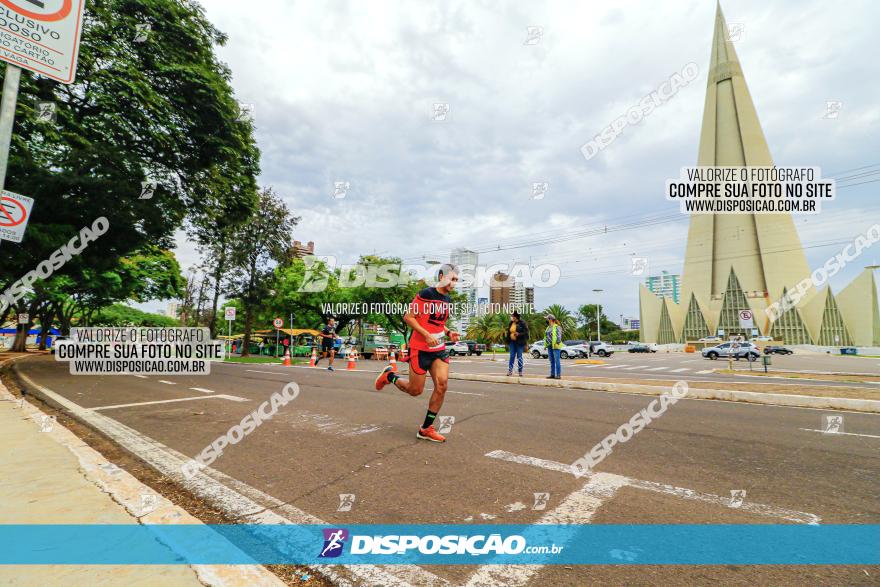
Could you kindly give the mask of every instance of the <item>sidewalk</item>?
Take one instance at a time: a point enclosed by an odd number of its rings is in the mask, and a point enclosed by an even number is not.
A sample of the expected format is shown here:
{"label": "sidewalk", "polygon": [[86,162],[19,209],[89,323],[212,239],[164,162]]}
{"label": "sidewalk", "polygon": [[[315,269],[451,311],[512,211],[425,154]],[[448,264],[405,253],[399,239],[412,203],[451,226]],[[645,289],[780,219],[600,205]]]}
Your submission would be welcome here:
{"label": "sidewalk", "polygon": [[[115,524],[162,523],[197,524],[201,522],[101,456],[72,433],[28,402],[15,397],[0,382],[0,488],[0,524]],[[62,586],[87,585],[136,585],[189,586],[212,585],[282,585],[276,577],[260,566],[153,565],[133,566],[79,565],[37,566],[0,566],[0,585]]]}

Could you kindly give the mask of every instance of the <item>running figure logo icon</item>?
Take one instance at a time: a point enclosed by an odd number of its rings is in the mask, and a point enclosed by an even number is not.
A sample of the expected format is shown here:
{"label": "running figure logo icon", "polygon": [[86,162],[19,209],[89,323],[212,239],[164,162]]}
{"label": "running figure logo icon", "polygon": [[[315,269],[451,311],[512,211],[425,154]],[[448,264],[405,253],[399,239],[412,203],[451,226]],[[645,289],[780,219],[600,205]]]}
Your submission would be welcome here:
{"label": "running figure logo icon", "polygon": [[823,421],[822,430],[824,434],[837,434],[843,432],[843,416],[839,415],[823,415],[822,417]]}
{"label": "running figure logo icon", "polygon": [[334,528],[323,529],[324,539],[323,548],[318,558],[334,558],[340,556],[343,551],[345,542],[349,536],[349,530]]}

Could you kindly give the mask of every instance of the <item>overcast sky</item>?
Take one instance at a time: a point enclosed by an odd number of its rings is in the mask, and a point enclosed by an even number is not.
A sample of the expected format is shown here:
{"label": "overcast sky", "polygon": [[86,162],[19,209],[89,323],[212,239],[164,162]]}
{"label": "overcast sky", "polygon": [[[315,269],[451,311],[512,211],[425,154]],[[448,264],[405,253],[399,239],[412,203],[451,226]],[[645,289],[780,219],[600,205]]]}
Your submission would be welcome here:
{"label": "overcast sky", "polygon": [[[218,55],[231,67],[237,99],[254,105],[256,136],[262,152],[261,184],[273,187],[301,219],[293,238],[316,243],[316,253],[352,263],[364,252],[445,261],[454,246],[480,249],[480,262],[557,262],[563,275],[556,287],[536,290],[536,304],[565,303],[570,309],[594,301],[592,289],[604,288],[603,303],[609,317],[638,316],[637,278],[631,275],[632,256],[648,257],[649,273],[681,272],[688,220],[663,198],[664,181],[696,161],[715,8],[712,1],[645,2],[370,2],[266,0],[245,4],[223,0],[201,0],[211,21],[230,38]],[[880,162],[880,112],[876,30],[880,5],[868,1],[839,4],[820,1],[761,3],[729,0],[722,4],[728,24],[741,23],[742,33],[735,46],[776,164],[820,166],[827,175]],[[818,243],[853,237],[879,220],[878,182],[842,189],[821,215],[795,217],[811,266],[816,267],[843,245],[818,247]],[[588,162],[579,147],[691,61],[699,66],[699,77]],[[657,225],[578,238],[555,244],[505,249],[506,244],[585,229],[653,219],[665,219]],[[830,282],[836,292],[880,254],[880,244]],[[436,103],[449,104],[447,121],[431,120]],[[334,181],[350,182],[346,198],[333,199]],[[544,199],[532,199],[532,182],[549,183]],[[196,259],[183,241],[178,253],[185,267]],[[827,101],[843,102],[837,118],[826,118]],[[543,27],[539,42],[527,43],[528,27]]]}

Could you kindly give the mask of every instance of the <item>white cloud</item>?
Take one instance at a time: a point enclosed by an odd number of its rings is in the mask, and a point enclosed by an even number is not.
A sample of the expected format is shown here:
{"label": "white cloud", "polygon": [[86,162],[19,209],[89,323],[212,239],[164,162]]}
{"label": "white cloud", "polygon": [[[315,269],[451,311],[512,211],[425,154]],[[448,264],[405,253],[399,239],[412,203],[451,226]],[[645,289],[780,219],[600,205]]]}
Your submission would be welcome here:
{"label": "white cloud", "polygon": [[[669,4],[644,1],[605,6],[573,1],[540,4],[452,2],[297,2],[261,0],[258,13],[226,0],[203,0],[208,16],[230,39],[218,53],[231,67],[238,99],[256,104],[257,139],[262,152],[262,184],[273,186],[302,220],[294,236],[301,241],[315,240],[317,252],[353,262],[362,253],[437,258],[456,246],[491,248],[523,234],[588,225],[613,224],[676,211],[662,196],[663,181],[696,160],[715,4],[694,1]],[[738,0],[723,3],[728,23],[744,23],[744,35],[736,47],[772,152],[778,164],[817,165],[832,172],[875,162],[870,154],[880,152],[877,129],[880,80],[868,70],[876,67],[874,27],[880,8],[866,0],[841,6],[815,0],[794,5],[753,4]],[[673,223],[547,245],[480,255],[487,262],[534,258],[562,261],[563,279],[557,287],[535,293],[538,305],[560,302],[572,307],[585,302],[582,291],[605,288],[608,315],[638,314],[636,279],[629,274],[632,255],[649,256],[651,271],[681,272],[687,223],[678,217]],[[689,61],[700,65],[700,77],[588,163],[578,151],[581,145]],[[845,189],[826,215],[797,224],[804,239],[854,236],[856,225],[831,219],[871,214],[874,185]],[[450,121],[431,122],[432,103],[449,102]],[[827,99],[845,103],[838,120],[822,119]],[[333,181],[350,181],[352,190],[344,200],[331,199]],[[529,199],[533,181],[549,181],[551,188],[544,200]],[[544,27],[540,44],[524,45],[528,26]]]}

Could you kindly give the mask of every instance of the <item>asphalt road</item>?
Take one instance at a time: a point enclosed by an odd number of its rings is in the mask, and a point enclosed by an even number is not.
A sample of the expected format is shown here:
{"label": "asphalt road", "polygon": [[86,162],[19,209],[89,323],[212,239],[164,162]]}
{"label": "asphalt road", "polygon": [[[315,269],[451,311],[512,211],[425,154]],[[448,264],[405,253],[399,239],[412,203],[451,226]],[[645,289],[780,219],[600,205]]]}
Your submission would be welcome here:
{"label": "asphalt road", "polygon": [[[624,445],[619,445],[595,470],[626,477],[626,482],[586,504],[576,498],[585,488],[585,479],[577,479],[564,468],[654,399],[646,396],[452,380],[442,415],[456,418],[443,445],[416,440],[415,432],[425,413],[429,391],[415,399],[389,387],[382,392],[372,391],[373,373],[265,365],[215,364],[208,376],[72,376],[49,356],[18,362],[17,370],[82,407],[93,409],[185,455],[194,456],[289,381],[300,385],[301,395],[212,464],[214,469],[329,523],[535,523],[549,516],[572,523],[880,523],[880,415],[843,412],[845,434],[822,434],[824,411],[684,399]],[[520,568],[504,579],[504,584],[707,584],[719,582],[792,584],[815,583],[877,584],[877,568],[835,567],[558,567]],[[467,567],[431,568],[427,571],[458,585],[492,577],[490,570]],[[340,494],[355,495],[351,511],[340,511]],[[534,493],[549,493],[545,509],[535,509]],[[731,501],[731,491],[746,490],[742,505]],[[453,368],[485,362],[456,363]]]}

